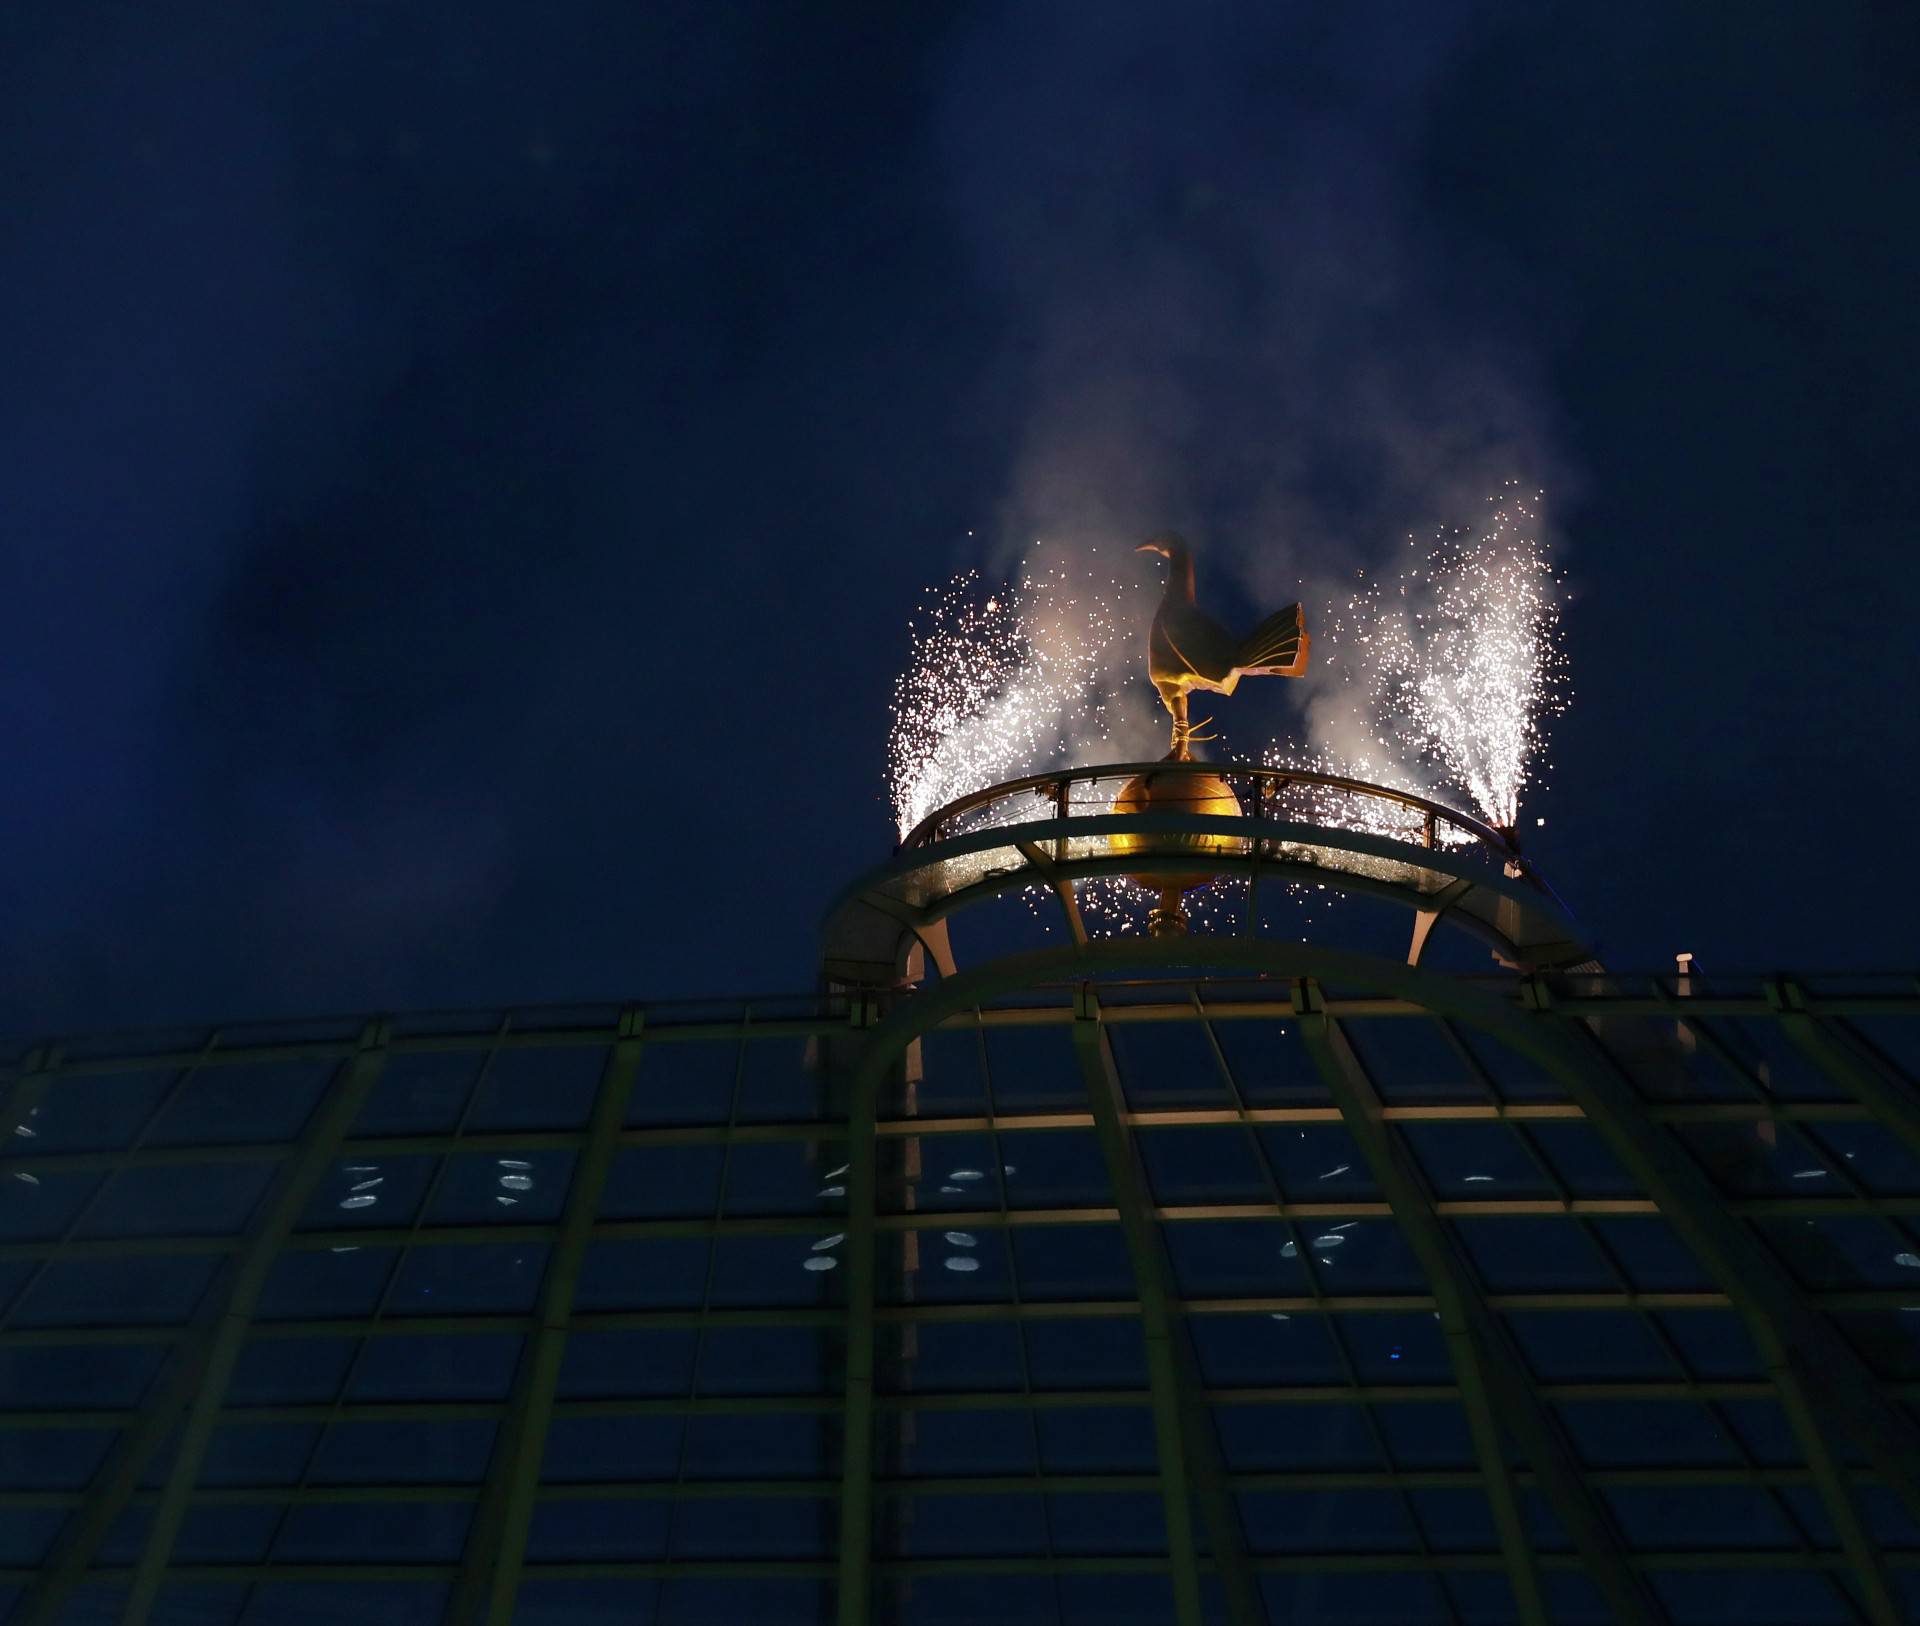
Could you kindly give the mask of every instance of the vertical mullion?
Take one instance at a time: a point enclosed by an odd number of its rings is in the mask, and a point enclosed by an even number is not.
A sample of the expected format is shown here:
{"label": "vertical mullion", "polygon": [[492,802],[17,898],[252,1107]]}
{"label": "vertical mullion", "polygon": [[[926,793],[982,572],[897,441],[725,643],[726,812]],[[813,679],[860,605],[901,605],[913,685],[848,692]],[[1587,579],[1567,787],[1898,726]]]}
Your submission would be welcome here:
{"label": "vertical mullion", "polygon": [[377,1020],[363,1029],[357,1050],[328,1089],[293,1150],[278,1186],[255,1221],[233,1269],[232,1282],[218,1318],[208,1326],[202,1373],[188,1410],[179,1449],[159,1499],[122,1616],[123,1626],[141,1626],[151,1609],[223,1402],[229,1380],[267,1276],[286,1239],[309,1200],[323,1170],[355,1120],[386,1062],[388,1027]]}
{"label": "vertical mullion", "polygon": [[[857,1030],[829,1044],[841,1053],[828,1060],[848,1081],[846,1207],[846,1343],[836,1615],[837,1626],[866,1626],[871,1617],[873,1499],[876,1246],[875,1223],[877,1169],[875,1128],[880,1081],[874,1066],[862,1064],[870,1038]],[[870,1011],[867,994],[855,993],[850,1023],[865,1023]]]}
{"label": "vertical mullion", "polygon": [[[1325,1291],[1298,1222],[1286,1213],[1286,1194],[1254,1125],[1248,1118],[1244,1096],[1216,1036],[1196,986],[1191,995],[1207,1041],[1226,1084],[1270,1198],[1282,1216],[1281,1224],[1301,1265],[1303,1276],[1337,1357],[1347,1387],[1354,1395],[1381,1463],[1391,1470],[1397,1469],[1374,1404],[1368,1399],[1346,1340],[1341,1321]],[[1394,1471],[1394,1490],[1424,1558],[1431,1559],[1431,1547],[1409,1492]],[[1449,1619],[1457,1624],[1459,1616],[1453,1597],[1442,1581],[1429,1571],[1432,1587]]]}
{"label": "vertical mullion", "polygon": [[575,1290],[604,1186],[619,1146],[619,1134],[644,1047],[644,1012],[632,1007],[624,1011],[600,1079],[586,1139],[573,1173],[560,1228],[542,1285],[538,1325],[525,1352],[468,1535],[461,1570],[447,1614],[448,1626],[503,1626],[513,1613],[561,1364],[569,1331]]}
{"label": "vertical mullion", "polygon": [[1543,1626],[1547,1619],[1535,1555],[1525,1527],[1493,1402],[1496,1391],[1505,1399],[1504,1415],[1526,1453],[1536,1478],[1546,1488],[1590,1573],[1618,1622],[1650,1622],[1658,1618],[1620,1551],[1602,1513],[1557,1436],[1526,1367],[1475,1290],[1456,1245],[1437,1216],[1415,1164],[1389,1128],[1380,1099],[1336,1020],[1326,1015],[1317,985],[1303,981],[1294,988],[1302,1037],[1433,1290],[1521,1618]]}
{"label": "vertical mullion", "polygon": [[1201,1626],[1202,1612],[1189,1486],[1189,1458],[1184,1436],[1175,1332],[1160,1244],[1125,1122],[1126,1108],[1109,1041],[1100,1022],[1098,1005],[1091,987],[1081,988],[1072,1033],[1140,1299],[1176,1617],[1178,1626]]}

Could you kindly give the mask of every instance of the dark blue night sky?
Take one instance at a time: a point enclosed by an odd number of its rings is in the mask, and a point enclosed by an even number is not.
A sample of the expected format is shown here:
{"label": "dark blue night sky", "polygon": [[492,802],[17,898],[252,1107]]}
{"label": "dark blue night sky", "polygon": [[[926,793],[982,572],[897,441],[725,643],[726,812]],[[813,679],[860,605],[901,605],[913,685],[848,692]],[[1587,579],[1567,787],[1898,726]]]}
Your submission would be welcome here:
{"label": "dark blue night sky", "polygon": [[808,987],[818,918],[840,882],[890,850],[882,764],[889,691],[920,590],[1039,531],[1125,542],[1172,523],[1212,551],[1219,593],[1366,567],[1511,473],[1548,487],[1569,584],[1575,707],[1558,725],[1538,858],[1616,966],[1662,968],[1683,947],[1717,970],[1912,965],[1916,661],[1916,250],[1920,102],[1913,14],[1887,5],[868,6],[122,5],[27,1],[0,11],[0,528],[0,1028],[32,1034],[161,1020]]}

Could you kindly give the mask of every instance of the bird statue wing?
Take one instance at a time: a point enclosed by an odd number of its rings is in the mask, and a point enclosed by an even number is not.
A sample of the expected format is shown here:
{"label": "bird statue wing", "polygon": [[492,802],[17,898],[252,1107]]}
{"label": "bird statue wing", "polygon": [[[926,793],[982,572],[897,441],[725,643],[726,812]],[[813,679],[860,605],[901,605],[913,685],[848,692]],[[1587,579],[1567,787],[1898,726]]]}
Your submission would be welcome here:
{"label": "bird statue wing", "polygon": [[1294,603],[1263,620],[1241,643],[1231,664],[1243,673],[1261,675],[1301,676],[1307,668],[1310,643],[1300,603]]}

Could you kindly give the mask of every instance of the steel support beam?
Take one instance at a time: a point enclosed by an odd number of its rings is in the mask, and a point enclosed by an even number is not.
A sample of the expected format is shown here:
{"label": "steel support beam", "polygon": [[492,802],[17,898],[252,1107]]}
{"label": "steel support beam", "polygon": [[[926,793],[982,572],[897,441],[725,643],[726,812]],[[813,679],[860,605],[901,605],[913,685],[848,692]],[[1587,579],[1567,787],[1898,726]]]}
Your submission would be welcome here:
{"label": "steel support beam", "polygon": [[1200,1626],[1202,1615],[1197,1548],[1192,1525],[1192,1502],[1197,1498],[1206,1524],[1214,1571],[1223,1582],[1232,1626],[1265,1626],[1264,1607],[1250,1571],[1239,1514],[1221,1462],[1217,1439],[1174,1308],[1177,1298],[1160,1241],[1145,1173],[1126,1123],[1126,1100],[1091,986],[1081,989],[1072,1035],[1140,1301],[1177,1626]]}
{"label": "steel support beam", "polygon": [[[837,1626],[866,1626],[871,1617],[874,1453],[875,1304],[877,1276],[877,1148],[874,1130],[879,1090],[887,1071],[904,1057],[906,1046],[891,1052],[875,1046],[866,1032],[856,1029],[829,1042],[825,1049],[829,1070],[847,1083],[847,1113],[845,1246],[842,1251],[846,1300],[844,1320],[846,1344],[844,1387],[836,1615]],[[854,1013],[863,1030],[867,1011]]]}
{"label": "steel support beam", "polygon": [[85,1572],[102,1538],[129,1500],[152,1457],[185,1415],[177,1453],[158,1497],[154,1519],[136,1565],[122,1619],[126,1626],[144,1622],[165,1570],[256,1303],[275,1258],[379,1075],[386,1053],[387,1024],[377,1020],[363,1029],[357,1050],[341,1065],[261,1206],[241,1250],[225,1267],[169,1367],[88,1488],[87,1500],[64,1529],[14,1612],[14,1626],[42,1626],[58,1617],[69,1591]]}
{"label": "steel support beam", "polygon": [[1431,1286],[1520,1618],[1528,1626],[1547,1626],[1548,1616],[1538,1577],[1538,1564],[1508,1465],[1502,1426],[1511,1429],[1616,1621],[1625,1626],[1651,1626],[1662,1617],[1633,1573],[1604,1513],[1582,1480],[1579,1467],[1541,1402],[1529,1368],[1477,1291],[1470,1265],[1436,1212],[1420,1169],[1386,1122],[1379,1094],[1337,1022],[1326,1015],[1317,984],[1302,978],[1294,985],[1301,1037]]}
{"label": "steel support beam", "polygon": [[605,1183],[620,1146],[619,1134],[642,1059],[644,1013],[635,1007],[624,1013],[599,1081],[585,1145],[575,1168],[557,1238],[543,1282],[537,1328],[527,1340],[465,1545],[460,1569],[444,1619],[448,1626],[505,1626],[512,1619],[559,1374],[570,1329],[575,1291]]}

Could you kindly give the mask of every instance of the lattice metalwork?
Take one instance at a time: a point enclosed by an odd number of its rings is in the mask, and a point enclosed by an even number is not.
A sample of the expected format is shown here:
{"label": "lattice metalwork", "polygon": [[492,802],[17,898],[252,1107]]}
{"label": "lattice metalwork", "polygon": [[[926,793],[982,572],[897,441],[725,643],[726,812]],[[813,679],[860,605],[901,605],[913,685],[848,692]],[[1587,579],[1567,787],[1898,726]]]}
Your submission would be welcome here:
{"label": "lattice metalwork", "polygon": [[1903,1458],[1920,1400],[1920,991],[1902,979],[1725,984],[1564,975],[1470,981],[1309,949],[1243,944],[1196,980],[1193,945],[1091,944],[1017,958],[897,998],[349,1022],[51,1045],[15,1057],[0,1087],[8,1138],[0,1170],[0,1592],[10,1622],[926,1622],[1895,1621],[1920,1617],[1920,1456]]}

